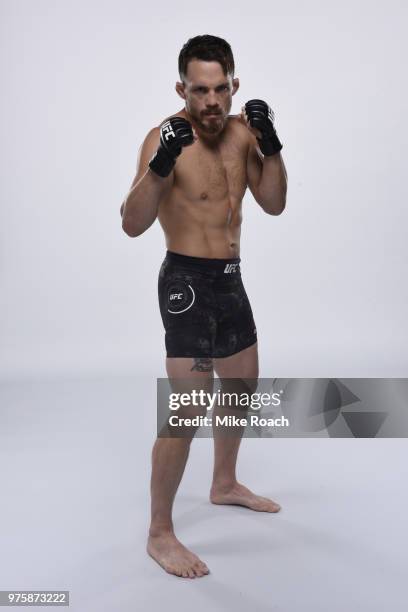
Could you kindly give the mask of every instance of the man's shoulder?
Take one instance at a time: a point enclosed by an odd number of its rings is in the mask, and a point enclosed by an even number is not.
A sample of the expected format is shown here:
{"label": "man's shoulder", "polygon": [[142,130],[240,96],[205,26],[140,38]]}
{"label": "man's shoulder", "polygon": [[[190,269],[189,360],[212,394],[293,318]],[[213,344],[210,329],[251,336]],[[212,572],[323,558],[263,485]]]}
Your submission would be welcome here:
{"label": "man's shoulder", "polygon": [[229,123],[233,129],[239,133],[245,134],[249,131],[248,130],[241,116],[241,114],[236,114],[238,115],[229,115],[228,117]]}
{"label": "man's shoulder", "polygon": [[234,136],[234,138],[238,138],[248,144],[249,144],[251,134],[246,126],[243,122],[240,114],[236,115],[228,115],[228,124],[231,131]]}
{"label": "man's shoulder", "polygon": [[242,123],[240,119],[241,115],[239,114],[231,114],[227,116],[229,117],[228,118],[232,124],[238,123]]}

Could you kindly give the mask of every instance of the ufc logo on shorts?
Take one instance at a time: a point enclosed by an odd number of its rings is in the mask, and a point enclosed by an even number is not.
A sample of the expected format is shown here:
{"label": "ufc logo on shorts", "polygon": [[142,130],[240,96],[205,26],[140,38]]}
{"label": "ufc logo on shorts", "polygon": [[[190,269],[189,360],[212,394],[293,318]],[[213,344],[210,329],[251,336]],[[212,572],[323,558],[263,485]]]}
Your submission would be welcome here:
{"label": "ufc logo on shorts", "polygon": [[231,264],[226,264],[226,266],[224,270],[224,273],[235,273],[237,268],[239,264],[237,263],[233,263]]}
{"label": "ufc logo on shorts", "polygon": [[181,293],[175,293],[170,295],[170,301],[177,299],[179,300],[182,299],[183,294]]}
{"label": "ufc logo on shorts", "polygon": [[166,121],[162,126],[162,132],[166,141],[171,137],[175,138],[175,135],[173,130],[172,129],[170,121]]}

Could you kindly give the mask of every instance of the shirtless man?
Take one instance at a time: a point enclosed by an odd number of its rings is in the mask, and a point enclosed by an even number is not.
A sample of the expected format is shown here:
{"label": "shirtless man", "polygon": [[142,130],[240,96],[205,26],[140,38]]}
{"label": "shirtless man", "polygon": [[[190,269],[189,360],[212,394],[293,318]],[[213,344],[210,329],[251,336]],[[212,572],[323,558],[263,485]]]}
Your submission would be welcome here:
{"label": "shirtless man", "polygon": [[[220,378],[258,378],[258,365],[256,330],[251,309],[242,281],[239,267],[241,211],[243,197],[248,186],[257,202],[268,215],[280,215],[286,206],[287,172],[280,153],[282,146],[273,127],[273,115],[267,104],[260,100],[251,100],[243,107],[240,115],[229,115],[233,96],[239,89],[239,80],[234,75],[234,61],[230,45],[221,38],[206,35],[193,37],[183,47],[179,56],[180,82],[176,82],[176,91],[186,105],[147,134],[139,153],[137,173],[121,209],[123,230],[131,237],[139,236],[151,226],[157,217],[164,231],[167,250],[159,275],[159,298],[167,351],[166,368],[169,378],[193,378],[212,379],[215,371]],[[192,438],[157,438],[152,452],[151,519],[147,551],[168,573],[193,578],[209,573],[209,567],[175,537],[172,519],[173,502],[187,461]],[[272,500],[256,495],[236,480],[236,461],[241,438],[230,436],[221,438],[214,436],[214,468],[210,499],[214,504],[239,504],[255,511],[278,512],[281,507]]]}

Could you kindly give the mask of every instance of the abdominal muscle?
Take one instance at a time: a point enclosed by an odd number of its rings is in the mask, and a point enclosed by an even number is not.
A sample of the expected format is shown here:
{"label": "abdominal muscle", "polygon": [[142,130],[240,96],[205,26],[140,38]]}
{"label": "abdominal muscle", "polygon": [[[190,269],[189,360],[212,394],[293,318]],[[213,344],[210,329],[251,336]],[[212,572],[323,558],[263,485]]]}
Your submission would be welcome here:
{"label": "abdominal muscle", "polygon": [[168,200],[160,205],[158,217],[165,235],[167,249],[173,252],[190,256],[209,258],[234,258],[240,255],[241,202],[232,202],[229,198],[219,201],[213,201],[209,198],[196,201],[188,201],[180,195],[176,200],[172,195]]}

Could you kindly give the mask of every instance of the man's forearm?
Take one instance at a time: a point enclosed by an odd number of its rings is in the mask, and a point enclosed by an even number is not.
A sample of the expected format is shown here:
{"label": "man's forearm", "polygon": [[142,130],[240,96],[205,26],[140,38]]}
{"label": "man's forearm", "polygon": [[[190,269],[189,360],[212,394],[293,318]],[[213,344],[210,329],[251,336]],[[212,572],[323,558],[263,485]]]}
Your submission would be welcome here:
{"label": "man's forearm", "polygon": [[135,237],[140,235],[150,227],[156,219],[160,200],[168,184],[168,179],[159,177],[155,173],[148,169],[138,182],[133,186],[122,205],[121,209],[123,230],[131,237]]}
{"label": "man's forearm", "polygon": [[275,155],[263,157],[263,164],[261,178],[258,187],[258,191],[261,205],[264,211],[273,215],[278,215],[282,213],[285,207],[286,202],[287,184],[287,175],[284,163],[280,153],[276,153]]}

